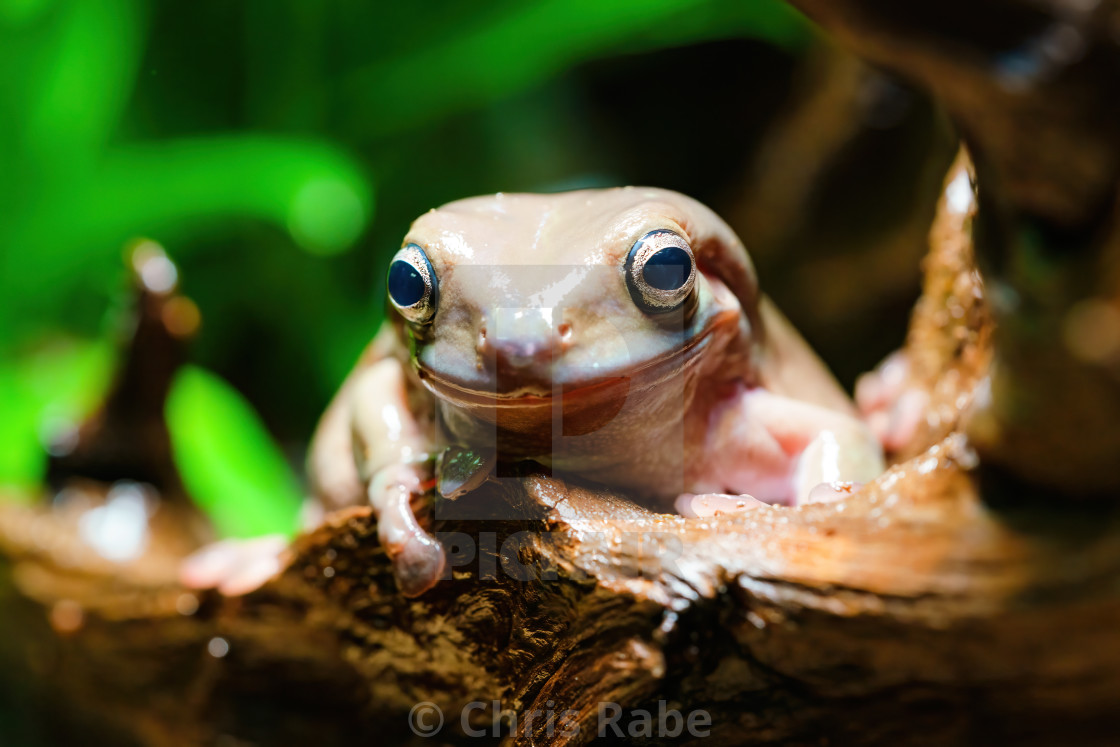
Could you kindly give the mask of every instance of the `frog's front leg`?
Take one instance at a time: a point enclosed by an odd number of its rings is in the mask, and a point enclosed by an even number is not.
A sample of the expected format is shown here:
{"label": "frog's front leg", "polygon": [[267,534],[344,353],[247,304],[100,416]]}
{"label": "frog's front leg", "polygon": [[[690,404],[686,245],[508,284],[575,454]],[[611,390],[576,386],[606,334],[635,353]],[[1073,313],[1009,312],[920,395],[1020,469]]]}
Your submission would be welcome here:
{"label": "frog's front leg", "polygon": [[[879,475],[885,467],[878,441],[865,424],[849,414],[771,393],[764,389],[743,387],[711,409],[706,422],[706,456],[701,465],[700,477],[693,481],[695,492],[704,494],[701,503],[748,509],[755,505],[745,499],[751,497],[770,504],[797,505],[808,501],[816,486],[841,482],[863,483]],[[732,502],[721,502],[711,494],[731,494]]]}
{"label": "frog's front leg", "polygon": [[378,521],[379,539],[392,563],[395,576],[402,592],[407,596],[417,596],[435,585],[442,575],[445,565],[445,553],[439,542],[419,525],[412,506],[413,500],[421,500],[432,485],[432,457],[433,440],[410,406],[404,365],[394,357],[376,362],[358,373],[352,384],[350,405],[354,452],[360,480],[366,485],[369,501]]}
{"label": "frog's front leg", "polygon": [[[438,582],[445,564],[442,546],[417,523],[410,501],[424,497],[432,465],[428,454],[431,441],[408,399],[404,365],[398,358],[369,355],[356,367],[322,419],[313,442],[309,462],[313,492],[331,509],[357,504],[368,498],[378,519],[379,538],[393,564],[394,573],[403,593],[415,597]],[[226,595],[241,595],[260,587],[282,569],[286,539],[278,535],[248,540],[227,540],[209,545],[185,560],[180,568],[180,581],[189,588],[218,588]]]}

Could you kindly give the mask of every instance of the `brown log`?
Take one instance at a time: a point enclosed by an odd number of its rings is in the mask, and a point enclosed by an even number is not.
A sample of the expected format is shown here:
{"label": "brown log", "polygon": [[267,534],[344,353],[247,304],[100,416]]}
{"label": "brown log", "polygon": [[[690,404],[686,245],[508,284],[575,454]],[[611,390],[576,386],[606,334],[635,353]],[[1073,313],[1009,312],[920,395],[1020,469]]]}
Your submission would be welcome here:
{"label": "brown log", "polygon": [[1120,112],[1116,88],[1120,73],[1120,5],[1115,2],[984,0],[980,2],[895,3],[860,0],[793,0],[794,4],[864,58],[895,71],[930,91],[948,111],[975,159],[981,192],[979,263],[992,289],[998,333],[991,396],[983,402],[968,430],[987,466],[989,490],[1013,499],[1016,494],[1033,493],[1094,494],[1114,501],[1120,490],[1120,348]]}
{"label": "brown log", "polygon": [[[1120,649],[1114,635],[1120,612],[1115,576],[1120,564],[1120,529],[1114,519],[1072,518],[1057,532],[1049,516],[1013,522],[984,508],[966,471],[976,461],[960,436],[952,436],[841,504],[760,511],[705,521],[653,515],[623,499],[533,477],[470,495],[471,508],[501,518],[440,523],[441,531],[462,533],[486,552],[455,568],[455,575],[418,600],[406,601],[396,592],[368,510],[341,512],[298,542],[284,575],[247,598],[197,597],[175,586],[173,556],[156,554],[124,570],[79,554],[62,521],[40,509],[6,507],[0,517],[0,546],[13,563],[6,611],[23,624],[6,642],[36,653],[37,676],[53,683],[57,697],[152,745],[208,744],[222,734],[269,744],[291,743],[292,734],[317,734],[320,745],[355,734],[387,734],[404,742],[408,712],[419,701],[435,702],[450,718],[444,738],[463,742],[456,718],[468,703],[497,701],[523,718],[532,711],[577,711],[579,735],[549,739],[542,723],[511,743],[583,744],[597,730],[596,713],[602,701],[655,710],[659,700],[711,714],[712,738],[692,741],[716,744],[791,743],[827,735],[845,744],[917,743],[1001,737],[1046,744],[1060,734],[1108,738],[1120,688]],[[488,708],[474,727],[490,729]]]}

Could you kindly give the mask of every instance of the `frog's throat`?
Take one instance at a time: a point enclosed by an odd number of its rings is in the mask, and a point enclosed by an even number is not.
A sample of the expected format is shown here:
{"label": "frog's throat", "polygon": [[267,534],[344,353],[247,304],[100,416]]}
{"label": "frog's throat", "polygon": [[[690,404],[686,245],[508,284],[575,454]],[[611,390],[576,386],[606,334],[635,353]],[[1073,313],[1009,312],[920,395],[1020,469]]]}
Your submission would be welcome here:
{"label": "frog's throat", "polygon": [[738,309],[727,309],[714,314],[702,330],[692,336],[681,346],[634,366],[615,372],[608,371],[593,379],[569,382],[549,390],[519,389],[506,392],[483,391],[457,382],[417,363],[417,372],[422,383],[434,396],[459,406],[512,407],[529,407],[550,404],[558,394],[564,401],[607,399],[622,385],[632,390],[653,387],[679,376],[688,368],[694,365],[709,346],[716,332],[737,327],[740,315]]}

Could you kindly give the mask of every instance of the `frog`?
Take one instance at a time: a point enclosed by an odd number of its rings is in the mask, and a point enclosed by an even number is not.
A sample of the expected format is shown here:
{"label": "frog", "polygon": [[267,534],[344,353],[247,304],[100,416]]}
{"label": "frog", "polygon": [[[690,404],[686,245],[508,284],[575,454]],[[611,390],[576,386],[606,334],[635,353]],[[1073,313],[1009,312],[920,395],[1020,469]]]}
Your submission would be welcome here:
{"label": "frog", "polygon": [[[693,198],[662,188],[624,187],[546,194],[505,193],[462,199],[429,211],[413,222],[387,269],[387,318],[322,416],[309,450],[308,469],[313,492],[327,509],[369,503],[400,590],[406,597],[420,596],[445,576],[447,562],[442,544],[416,516],[432,494],[451,501],[521,464],[535,465],[556,477],[617,490],[653,511],[700,517],[839,499],[884,470],[882,447],[830,371],[761,289],[744,243],[716,213]],[[225,561],[196,562],[190,585],[209,585],[235,565],[227,551]],[[277,566],[257,563],[253,566],[270,573]]]}

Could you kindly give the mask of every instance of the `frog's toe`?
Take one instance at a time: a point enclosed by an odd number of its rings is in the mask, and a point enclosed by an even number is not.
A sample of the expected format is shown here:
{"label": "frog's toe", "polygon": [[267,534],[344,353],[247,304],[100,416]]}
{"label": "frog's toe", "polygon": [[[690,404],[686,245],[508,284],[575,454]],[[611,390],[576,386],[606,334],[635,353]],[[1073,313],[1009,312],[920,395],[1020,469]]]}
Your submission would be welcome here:
{"label": "frog's toe", "polygon": [[434,537],[423,532],[414,533],[402,546],[390,550],[395,578],[402,593],[409,598],[419,596],[434,586],[442,578],[446,563],[443,546]]}
{"label": "frog's toe", "polygon": [[736,495],[709,493],[707,494],[683,494],[676,499],[675,506],[678,513],[687,518],[696,518],[711,517],[739,513],[768,505],[749,495]]}
{"label": "frog's toe", "polygon": [[898,451],[910,443],[916,436],[924,420],[929,403],[929,396],[928,392],[913,387],[902,394],[893,407],[886,431],[880,436],[885,449],[889,451]]}
{"label": "frog's toe", "polygon": [[903,351],[899,350],[889,355],[872,371],[861,375],[856,382],[855,400],[858,407],[865,415],[874,411],[886,409],[904,392],[910,377],[910,368],[909,359]]}
{"label": "frog's toe", "polygon": [[179,569],[179,582],[188,588],[199,589],[217,588],[220,592],[228,596],[237,596],[254,591],[276,575],[282,568],[282,555],[288,544],[287,539],[279,534],[244,540],[224,540],[207,546],[183,560]]}
{"label": "frog's toe", "polygon": [[418,596],[432,587],[439,581],[445,567],[444,549],[438,541],[420,526],[413,511],[411,501],[419,481],[406,467],[385,471],[374,479],[370,487],[371,504],[378,519],[378,538],[392,562],[394,575],[403,594],[410,597]]}
{"label": "frog's toe", "polygon": [[179,565],[179,582],[187,588],[200,589],[215,588],[226,578],[235,571],[240,559],[240,553],[235,541],[225,540],[208,545],[184,559]]}
{"label": "frog's toe", "polygon": [[865,483],[846,481],[821,482],[811,489],[802,503],[823,503],[839,501],[849,497]]}
{"label": "frog's toe", "polygon": [[889,452],[898,452],[912,441],[924,419],[929,400],[928,391],[911,383],[910,364],[905,354],[900,350],[889,356],[872,372],[862,375],[857,382],[855,394],[856,403],[866,423],[879,440],[885,450]]}
{"label": "frog's toe", "polygon": [[227,596],[239,596],[255,591],[276,576],[285,567],[279,552],[263,552],[249,558],[234,574],[222,581],[218,588],[221,593]]}

